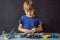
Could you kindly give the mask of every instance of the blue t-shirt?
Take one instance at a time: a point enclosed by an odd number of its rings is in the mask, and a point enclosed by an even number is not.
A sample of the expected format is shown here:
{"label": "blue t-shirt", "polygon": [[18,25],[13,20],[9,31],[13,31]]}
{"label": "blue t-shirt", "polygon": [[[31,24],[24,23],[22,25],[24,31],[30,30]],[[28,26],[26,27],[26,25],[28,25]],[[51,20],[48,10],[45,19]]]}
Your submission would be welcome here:
{"label": "blue t-shirt", "polygon": [[25,15],[21,17],[19,21],[19,25],[20,24],[24,25],[22,26],[24,29],[28,29],[31,30],[33,28],[39,27],[37,26],[43,23],[42,22],[38,17],[28,17]]}

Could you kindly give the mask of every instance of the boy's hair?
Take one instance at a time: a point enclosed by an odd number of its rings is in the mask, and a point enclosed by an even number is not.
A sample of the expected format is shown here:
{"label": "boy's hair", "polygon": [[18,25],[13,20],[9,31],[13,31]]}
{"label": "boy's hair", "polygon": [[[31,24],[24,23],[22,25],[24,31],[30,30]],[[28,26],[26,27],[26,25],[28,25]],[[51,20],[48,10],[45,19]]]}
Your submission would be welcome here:
{"label": "boy's hair", "polygon": [[31,1],[33,0],[25,0],[24,4],[23,5],[23,10],[26,11],[30,11],[35,9],[34,6],[33,2]]}

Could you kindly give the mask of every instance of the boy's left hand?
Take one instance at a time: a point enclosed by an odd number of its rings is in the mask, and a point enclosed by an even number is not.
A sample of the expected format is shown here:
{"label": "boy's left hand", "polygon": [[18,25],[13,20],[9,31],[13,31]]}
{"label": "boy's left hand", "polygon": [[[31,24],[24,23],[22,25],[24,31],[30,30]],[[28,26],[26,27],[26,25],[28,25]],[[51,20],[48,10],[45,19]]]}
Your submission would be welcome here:
{"label": "boy's left hand", "polygon": [[36,32],[36,28],[33,28],[31,31],[31,33],[35,33]]}

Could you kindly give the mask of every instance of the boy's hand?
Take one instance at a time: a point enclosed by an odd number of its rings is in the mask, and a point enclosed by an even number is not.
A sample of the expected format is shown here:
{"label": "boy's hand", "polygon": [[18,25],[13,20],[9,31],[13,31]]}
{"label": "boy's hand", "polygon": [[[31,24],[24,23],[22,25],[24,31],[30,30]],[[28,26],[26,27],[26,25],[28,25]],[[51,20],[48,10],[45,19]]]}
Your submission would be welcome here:
{"label": "boy's hand", "polygon": [[36,28],[34,28],[29,32],[31,33],[35,33],[36,32]]}
{"label": "boy's hand", "polygon": [[30,30],[26,29],[24,29],[24,33],[30,33]]}

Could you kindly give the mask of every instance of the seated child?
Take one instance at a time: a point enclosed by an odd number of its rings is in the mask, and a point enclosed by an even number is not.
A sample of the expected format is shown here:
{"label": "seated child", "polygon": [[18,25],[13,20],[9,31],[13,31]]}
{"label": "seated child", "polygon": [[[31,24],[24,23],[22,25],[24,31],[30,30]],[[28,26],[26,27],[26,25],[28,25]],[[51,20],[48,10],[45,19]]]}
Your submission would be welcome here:
{"label": "seated child", "polygon": [[18,30],[25,33],[30,33],[41,32],[43,30],[42,25],[42,21],[37,17],[36,16],[34,13],[35,9],[34,11],[34,6],[32,0],[26,0],[23,5],[23,10],[24,8],[25,15],[20,18],[19,23]]}

